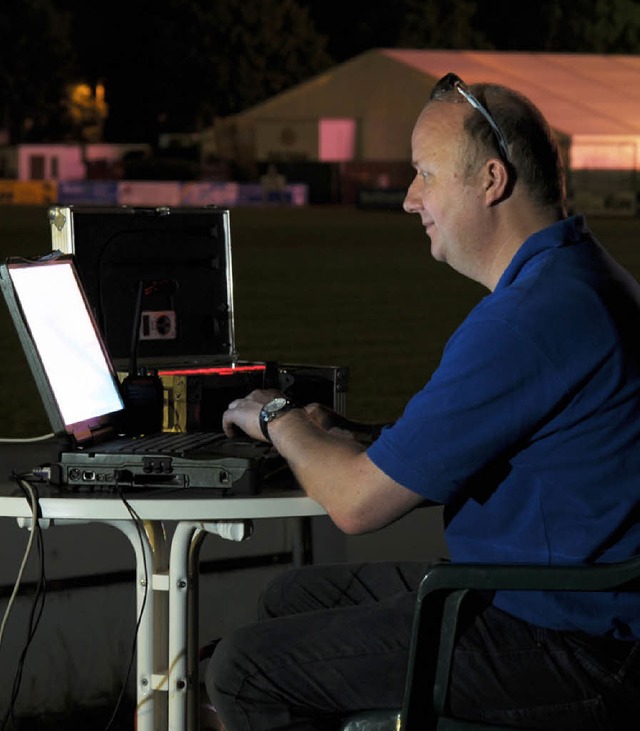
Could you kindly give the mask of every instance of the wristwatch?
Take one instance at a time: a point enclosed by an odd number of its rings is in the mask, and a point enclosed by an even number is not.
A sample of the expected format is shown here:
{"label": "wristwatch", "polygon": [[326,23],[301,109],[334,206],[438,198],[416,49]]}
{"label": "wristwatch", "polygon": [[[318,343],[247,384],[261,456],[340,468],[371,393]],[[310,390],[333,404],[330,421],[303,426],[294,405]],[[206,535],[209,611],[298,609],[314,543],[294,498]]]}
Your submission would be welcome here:
{"label": "wristwatch", "polygon": [[263,405],[259,414],[259,420],[261,431],[267,441],[271,441],[268,431],[268,426],[270,422],[290,410],[296,408],[296,404],[286,397],[280,396],[273,399]]}

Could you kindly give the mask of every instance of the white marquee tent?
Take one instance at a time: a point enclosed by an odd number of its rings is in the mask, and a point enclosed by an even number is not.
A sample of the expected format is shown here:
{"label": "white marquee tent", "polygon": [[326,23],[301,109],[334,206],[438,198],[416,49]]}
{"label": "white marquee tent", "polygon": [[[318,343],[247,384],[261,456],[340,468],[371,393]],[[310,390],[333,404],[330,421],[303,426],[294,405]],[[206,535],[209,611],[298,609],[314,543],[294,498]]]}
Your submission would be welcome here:
{"label": "white marquee tent", "polygon": [[372,49],[227,120],[220,126],[217,140],[223,157],[226,149],[235,159],[344,162],[397,162],[410,160],[410,137],[413,124],[436,80],[451,70],[469,83],[485,81],[504,84],[520,90],[539,106],[568,148],[571,170],[624,171],[623,187],[636,189],[636,173],[640,168],[640,56],[555,53]]}

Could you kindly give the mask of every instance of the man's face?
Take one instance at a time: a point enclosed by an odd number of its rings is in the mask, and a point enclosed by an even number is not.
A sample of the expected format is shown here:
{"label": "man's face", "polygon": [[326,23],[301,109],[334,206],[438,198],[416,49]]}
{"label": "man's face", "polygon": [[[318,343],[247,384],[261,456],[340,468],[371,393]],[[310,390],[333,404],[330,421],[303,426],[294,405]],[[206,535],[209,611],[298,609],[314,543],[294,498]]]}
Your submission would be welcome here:
{"label": "man's face", "polygon": [[485,205],[479,173],[470,175],[466,173],[465,152],[469,143],[462,124],[468,111],[466,105],[442,102],[432,102],[422,112],[415,125],[412,137],[412,159],[416,174],[407,192],[403,206],[405,211],[419,214],[423,225],[431,241],[431,253],[436,260],[445,262],[458,271],[473,278],[475,269],[479,262],[482,221],[480,214]]}

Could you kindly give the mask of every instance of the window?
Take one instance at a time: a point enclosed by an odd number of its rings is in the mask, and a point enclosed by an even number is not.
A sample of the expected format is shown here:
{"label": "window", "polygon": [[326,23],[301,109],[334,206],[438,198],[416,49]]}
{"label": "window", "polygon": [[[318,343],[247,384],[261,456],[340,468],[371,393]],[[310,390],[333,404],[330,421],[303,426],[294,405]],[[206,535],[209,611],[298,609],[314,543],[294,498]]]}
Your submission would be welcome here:
{"label": "window", "polygon": [[328,118],[319,120],[319,160],[326,162],[342,162],[354,160],[356,144],[356,120],[349,118],[335,119]]}
{"label": "window", "polygon": [[43,180],[45,177],[45,157],[42,155],[31,155],[29,158],[29,178],[33,180]]}

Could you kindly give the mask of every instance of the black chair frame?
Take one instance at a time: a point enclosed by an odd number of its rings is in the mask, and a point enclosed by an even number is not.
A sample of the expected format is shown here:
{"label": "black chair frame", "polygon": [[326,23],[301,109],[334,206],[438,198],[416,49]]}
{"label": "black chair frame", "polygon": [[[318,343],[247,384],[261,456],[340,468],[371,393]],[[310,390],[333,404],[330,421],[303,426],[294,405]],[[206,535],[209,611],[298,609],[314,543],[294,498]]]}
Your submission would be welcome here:
{"label": "black chair frame", "polygon": [[504,726],[495,726],[452,718],[448,706],[449,684],[461,606],[470,592],[492,592],[502,590],[527,591],[574,591],[578,592],[623,591],[640,591],[640,555],[621,562],[605,564],[558,566],[523,564],[474,564],[440,563],[430,567],[419,587],[413,622],[412,635],[402,708],[364,712],[351,716],[342,727],[343,731],[469,731],[481,730],[508,731]]}

